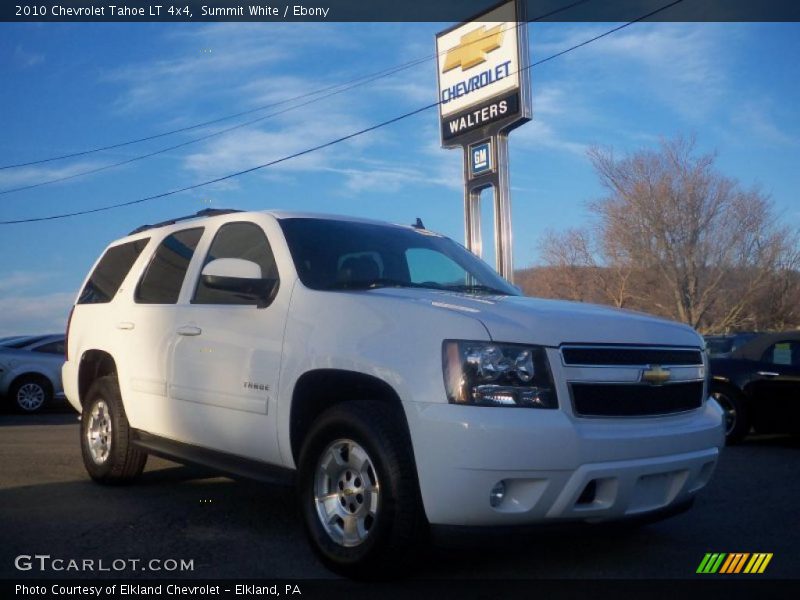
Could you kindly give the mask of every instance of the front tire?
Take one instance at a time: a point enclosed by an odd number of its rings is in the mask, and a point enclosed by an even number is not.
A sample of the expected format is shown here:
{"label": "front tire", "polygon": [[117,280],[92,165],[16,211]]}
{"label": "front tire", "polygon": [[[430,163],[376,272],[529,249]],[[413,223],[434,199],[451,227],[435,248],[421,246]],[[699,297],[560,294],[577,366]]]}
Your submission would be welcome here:
{"label": "front tire", "polygon": [[726,433],[726,445],[734,445],[742,441],[750,431],[751,425],[744,397],[741,393],[732,388],[726,387],[717,387],[712,390],[712,396],[724,410]]}
{"label": "front tire", "polygon": [[96,380],[90,388],[83,406],[81,421],[81,445],[84,465],[91,478],[100,483],[107,484],[119,484],[128,482],[138,477],[143,471],[148,455],[131,444],[131,431],[125,413],[117,380],[115,376],[105,376]]}
{"label": "front tire", "polygon": [[16,380],[11,387],[9,391],[9,396],[16,412],[31,414],[41,411],[43,407],[47,406],[51,401],[53,397],[53,389],[51,384],[47,378],[37,375],[24,375]]}
{"label": "front tire", "polygon": [[338,573],[360,579],[378,579],[398,573],[412,561],[412,552],[426,529],[410,442],[397,408],[385,405],[380,401],[350,401],[334,406],[319,417],[306,437],[300,456],[298,474],[298,489],[302,515],[314,550],[326,566]]}

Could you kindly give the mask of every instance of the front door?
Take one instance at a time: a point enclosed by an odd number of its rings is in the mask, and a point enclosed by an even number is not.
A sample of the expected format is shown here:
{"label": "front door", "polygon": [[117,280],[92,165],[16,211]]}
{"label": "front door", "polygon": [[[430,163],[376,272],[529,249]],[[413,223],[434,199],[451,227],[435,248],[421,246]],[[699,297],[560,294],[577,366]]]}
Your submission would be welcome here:
{"label": "front door", "polygon": [[775,343],[767,349],[758,365],[757,380],[752,383],[750,392],[753,398],[753,417],[755,428],[770,431],[800,431],[800,342],[789,340]]}
{"label": "front door", "polygon": [[170,401],[180,415],[183,426],[182,441],[239,456],[276,463],[280,462],[276,433],[276,400],[284,327],[290,294],[278,292],[270,306],[259,308],[251,301],[231,292],[208,287],[200,274],[203,266],[216,259],[225,258],[245,259],[260,265],[262,277],[278,279],[278,272],[269,242],[262,228],[251,222],[228,222],[219,228],[197,273],[195,287],[188,300],[177,308],[175,337],[168,375]]}

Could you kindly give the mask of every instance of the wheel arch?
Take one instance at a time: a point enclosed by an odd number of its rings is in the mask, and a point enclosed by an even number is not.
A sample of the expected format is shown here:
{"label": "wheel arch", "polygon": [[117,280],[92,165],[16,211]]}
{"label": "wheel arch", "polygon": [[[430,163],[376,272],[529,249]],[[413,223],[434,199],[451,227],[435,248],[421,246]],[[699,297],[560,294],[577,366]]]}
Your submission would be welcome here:
{"label": "wheel arch", "polygon": [[92,384],[99,378],[104,376],[116,374],[117,370],[116,362],[111,354],[102,350],[94,349],[84,352],[81,357],[78,376],[78,392],[79,400],[82,406],[85,398]]}
{"label": "wheel arch", "polygon": [[368,400],[385,403],[396,409],[400,426],[409,440],[409,447],[414,457],[410,442],[410,432],[405,411],[399,396],[392,386],[380,378],[360,372],[337,369],[315,369],[305,373],[297,380],[292,395],[289,432],[291,449],[293,460],[297,464],[305,438],[316,418],[326,410],[340,403],[350,400]]}
{"label": "wheel arch", "polygon": [[744,403],[749,407],[751,400],[751,396],[748,392],[747,389],[749,381],[744,382],[741,386],[741,382],[730,379],[722,380],[712,380],[711,388],[711,392],[718,390],[735,394],[743,399]]}
{"label": "wheel arch", "polygon": [[50,384],[51,388],[55,388],[55,384],[50,376],[43,371],[32,368],[26,368],[14,374],[8,385],[8,390],[10,390],[22,379],[34,377],[35,378],[40,378],[45,380]]}

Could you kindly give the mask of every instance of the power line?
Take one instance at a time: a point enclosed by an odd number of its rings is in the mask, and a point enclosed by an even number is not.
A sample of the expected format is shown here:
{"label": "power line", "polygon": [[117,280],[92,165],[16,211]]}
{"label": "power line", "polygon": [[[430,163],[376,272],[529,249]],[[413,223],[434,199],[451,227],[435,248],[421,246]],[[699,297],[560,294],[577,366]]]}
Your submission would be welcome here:
{"label": "power line", "polygon": [[[125,202],[85,210],[34,218],[0,221],[0,225],[5,225],[56,220],[64,218],[100,212],[137,204],[156,199],[162,198],[207,186],[243,175],[287,161],[337,144],[406,119],[441,105],[441,100],[352,133],[313,147],[243,170],[220,177],[181,188]],[[639,17],[620,25],[531,64],[519,71],[530,69],[585,46],[670,8],[685,0],[676,0]]]}
{"label": "power line", "polygon": [[[84,156],[156,139],[193,130],[289,103],[329,92],[330,93],[297,106],[304,106],[308,104],[408,69],[438,57],[442,53],[438,53],[409,61],[374,73],[361,76],[341,83],[328,86],[278,101],[236,113],[227,115],[203,122],[144,137],[47,158],[7,165],[0,165],[0,171]],[[133,159],[37,184],[0,191],[0,195],[41,186],[94,173],[146,158],[206,139],[212,136],[205,136],[189,142],[137,157]],[[577,0],[569,4],[561,7],[532,19],[528,19],[525,23],[541,20],[592,0]],[[253,120],[212,135],[218,135],[237,128],[253,124],[274,115],[268,115],[262,118]],[[523,23],[518,23],[513,27],[520,27]],[[472,43],[478,43],[479,39]]]}
{"label": "power line", "polygon": [[[197,143],[265,120],[322,100],[410,68],[447,52],[443,52],[419,59],[369,75],[364,76],[355,80],[306,94],[315,95],[326,89],[338,88],[323,95],[319,95],[304,102],[218,131],[171,146],[124,160],[64,176],[31,184],[0,190],[0,195],[4,195],[57,183],[108,170],[129,164]],[[516,23],[503,31],[519,27],[528,22],[537,21],[591,0],[579,0],[523,23]],[[490,36],[486,36],[469,42],[475,44]],[[288,99],[274,104],[288,103],[292,99]],[[262,107],[249,112],[266,108]],[[244,113],[238,113],[234,116],[239,116]],[[301,95],[293,99],[307,96]],[[230,117],[224,117],[216,121],[225,119]]]}
{"label": "power line", "polygon": [[25,162],[0,166],[0,170],[4,170],[47,163],[60,160],[88,155],[156,139],[179,133],[185,132],[239,117],[251,114],[306,98],[369,78],[388,75],[417,65],[430,59],[430,57],[425,57],[386,70],[363,76],[341,83],[325,87],[251,109],[224,116],[207,121],[144,137],[76,152]]}
{"label": "power line", "polygon": [[137,204],[156,199],[165,197],[195,189],[223,181],[290,160],[334,145],[386,126],[425,111],[439,105],[437,102],[388,120],[327,142],[248,169],[182,188],[126,202],[75,212],[30,219],[0,221],[0,225],[4,225],[52,220],[94,213]]}

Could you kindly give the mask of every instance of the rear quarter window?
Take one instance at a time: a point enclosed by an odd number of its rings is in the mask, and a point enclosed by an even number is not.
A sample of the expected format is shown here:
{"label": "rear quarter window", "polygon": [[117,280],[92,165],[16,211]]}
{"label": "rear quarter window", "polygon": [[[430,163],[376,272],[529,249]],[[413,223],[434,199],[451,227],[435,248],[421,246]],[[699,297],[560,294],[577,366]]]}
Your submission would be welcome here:
{"label": "rear quarter window", "polygon": [[134,263],[149,241],[149,238],[144,238],[109,247],[95,268],[80,294],[78,304],[108,303],[112,300]]}

